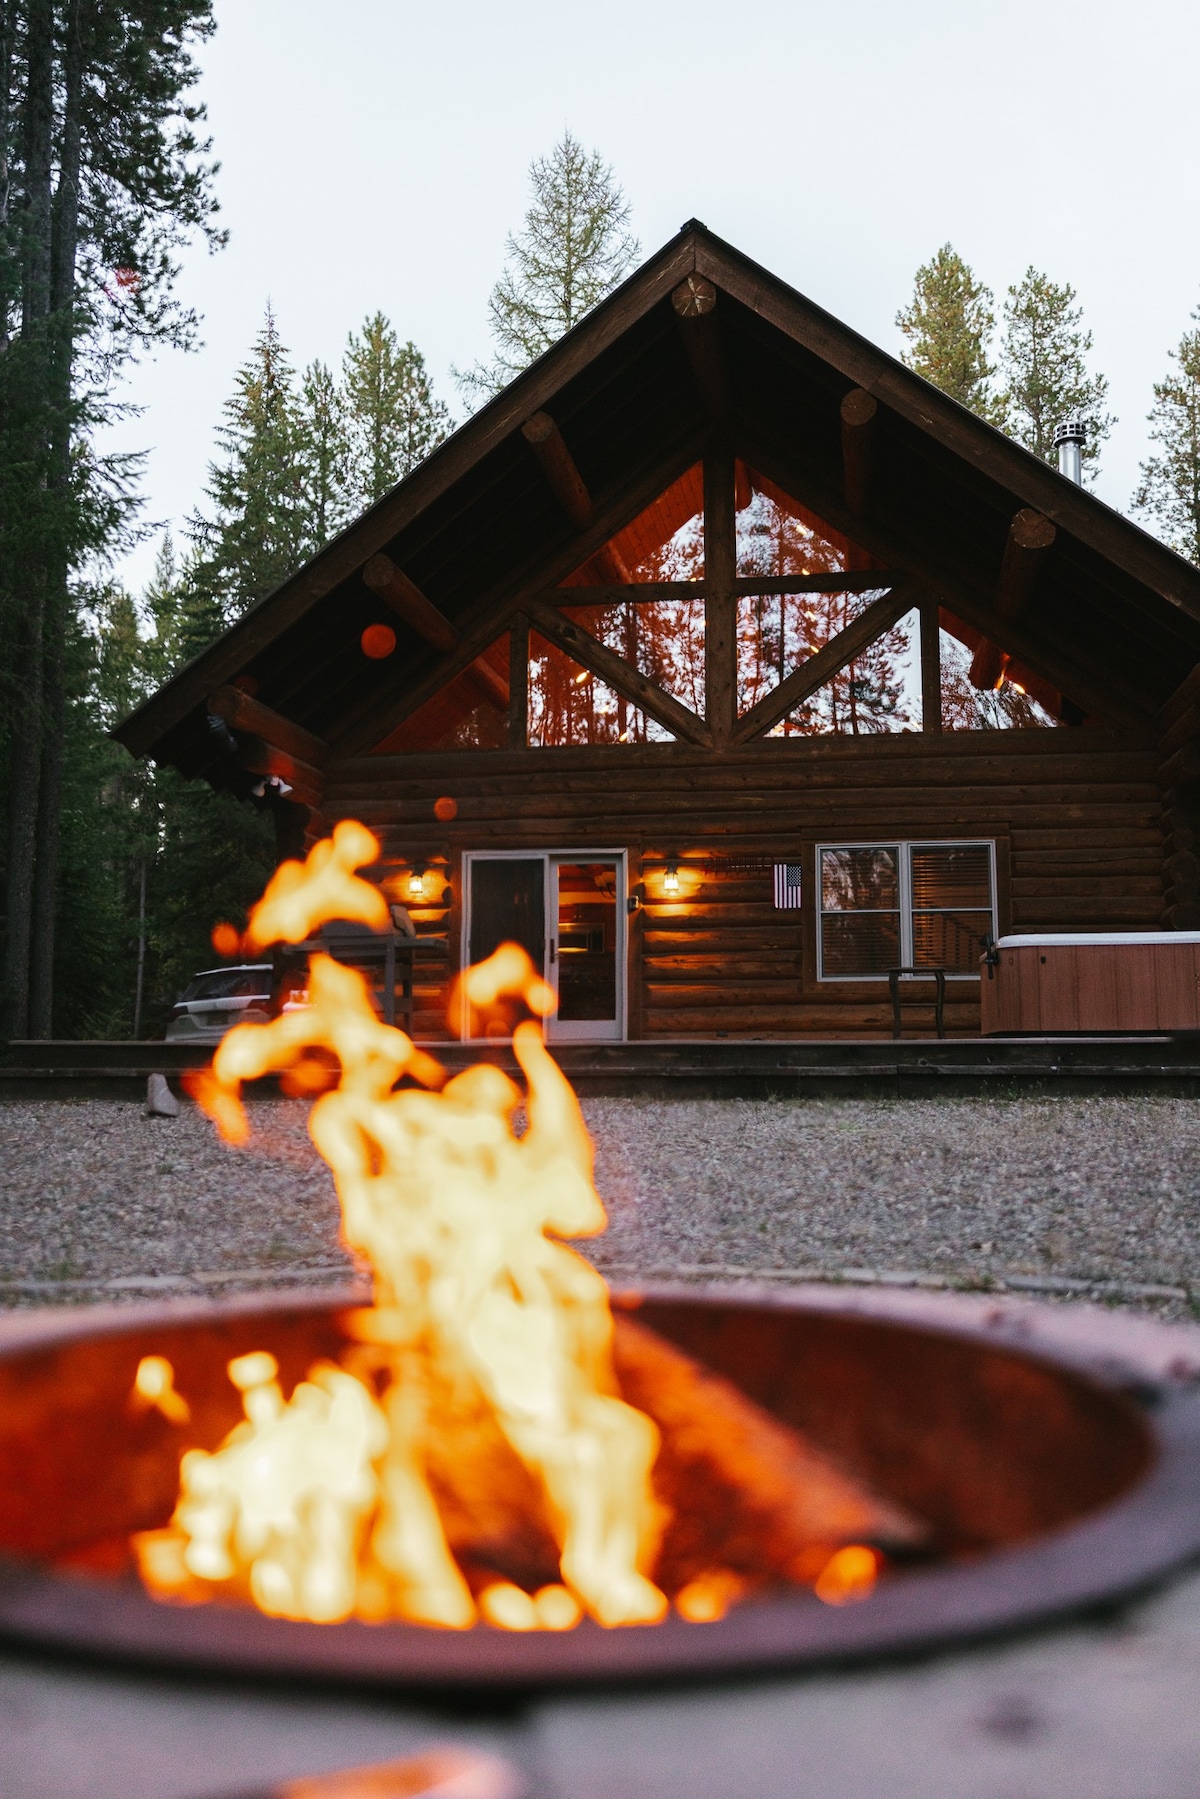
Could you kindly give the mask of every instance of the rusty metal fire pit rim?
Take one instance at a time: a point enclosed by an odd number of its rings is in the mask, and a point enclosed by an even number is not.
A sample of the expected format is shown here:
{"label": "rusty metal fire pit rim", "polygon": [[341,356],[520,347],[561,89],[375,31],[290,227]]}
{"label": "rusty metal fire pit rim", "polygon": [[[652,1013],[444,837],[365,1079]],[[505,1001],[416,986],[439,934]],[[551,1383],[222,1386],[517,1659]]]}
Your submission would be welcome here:
{"label": "rusty metal fire pit rim", "polygon": [[[903,1326],[1008,1351],[1041,1365],[1067,1367],[1109,1390],[1141,1398],[1158,1389],[1200,1388],[1200,1326],[1167,1324],[1143,1315],[1116,1312],[1084,1301],[1061,1306],[1017,1296],[816,1283],[788,1287],[745,1279],[706,1282],[657,1279],[612,1286],[614,1307],[634,1311],[641,1302],[753,1306],[759,1310],[815,1312]],[[301,1290],[257,1289],[233,1295],[175,1297],[128,1303],[31,1308],[0,1314],[0,1355],[88,1338],[120,1336],[136,1328],[174,1327],[226,1318],[359,1308],[369,1302],[362,1285],[347,1282]]]}
{"label": "rusty metal fire pit rim", "polygon": [[[217,1605],[189,1608],[159,1604],[132,1584],[108,1586],[12,1563],[0,1568],[0,1638],[146,1665],[453,1691],[464,1687],[519,1690],[585,1683],[732,1677],[779,1668],[892,1658],[1044,1624],[1133,1596],[1200,1554],[1200,1399],[1192,1385],[1199,1333],[1102,1314],[1085,1329],[1058,1309],[1023,1301],[1000,1309],[974,1297],[815,1288],[786,1292],[726,1282],[709,1287],[655,1281],[636,1290],[644,1300],[816,1312],[957,1337],[1088,1379],[1114,1394],[1154,1400],[1149,1422],[1159,1451],[1153,1466],[1133,1490],[1091,1515],[1026,1543],[991,1552],[970,1564],[899,1573],[859,1605],[830,1610],[805,1593],[737,1607],[719,1625],[692,1625],[674,1617],[660,1626],[607,1631],[587,1622],[566,1639],[537,1633],[433,1632],[409,1624],[306,1626]],[[362,1303],[361,1288],[275,1293],[25,1314],[0,1320],[0,1354],[223,1318],[333,1311]]]}

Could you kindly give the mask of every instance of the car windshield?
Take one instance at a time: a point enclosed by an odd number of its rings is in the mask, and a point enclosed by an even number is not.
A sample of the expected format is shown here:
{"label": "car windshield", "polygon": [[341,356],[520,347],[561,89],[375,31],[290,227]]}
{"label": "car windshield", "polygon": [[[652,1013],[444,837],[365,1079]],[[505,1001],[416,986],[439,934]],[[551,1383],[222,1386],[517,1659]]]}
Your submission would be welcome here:
{"label": "car windshield", "polygon": [[255,997],[268,998],[270,991],[270,968],[235,968],[208,973],[195,977],[189,984],[182,997],[182,1001],[222,999],[236,997]]}

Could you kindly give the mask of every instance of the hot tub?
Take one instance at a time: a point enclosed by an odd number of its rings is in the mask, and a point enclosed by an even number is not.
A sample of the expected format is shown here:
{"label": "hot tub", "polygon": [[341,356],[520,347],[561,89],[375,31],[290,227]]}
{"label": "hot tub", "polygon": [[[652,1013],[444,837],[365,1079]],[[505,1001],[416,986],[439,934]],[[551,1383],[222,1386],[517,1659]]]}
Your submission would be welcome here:
{"label": "hot tub", "polygon": [[1067,933],[1003,936],[995,945],[994,958],[981,964],[981,1030],[983,1034],[1088,1032],[1092,1033],[1200,1030],[1200,932]]}

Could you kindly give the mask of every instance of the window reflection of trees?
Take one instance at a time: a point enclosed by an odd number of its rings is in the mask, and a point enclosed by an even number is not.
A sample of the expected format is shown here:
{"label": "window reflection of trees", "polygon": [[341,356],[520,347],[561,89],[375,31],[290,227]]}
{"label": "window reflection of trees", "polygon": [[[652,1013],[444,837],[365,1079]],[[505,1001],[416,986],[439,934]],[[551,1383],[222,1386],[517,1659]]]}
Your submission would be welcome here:
{"label": "window reflection of trees", "polygon": [[[632,597],[603,605],[563,607],[566,615],[658,686],[702,717],[705,710],[704,601],[684,598],[641,601]],[[584,673],[571,659],[536,635],[531,637],[529,673],[530,744],[546,746],[563,744],[672,741],[672,734],[602,682]],[[703,470],[697,463],[563,584],[567,587],[608,584],[614,565],[630,585],[701,580],[704,572]]]}
{"label": "window reflection of trees", "polygon": [[[765,594],[739,599],[737,611],[737,675],[739,711],[748,711],[852,623],[886,588],[859,592]],[[920,709],[910,664],[916,633],[906,620],[866,649],[771,731],[771,736],[856,735],[920,727]],[[864,552],[759,473],[740,464],[737,521],[737,572],[741,578],[776,578],[837,573],[871,564]]]}
{"label": "window reflection of trees", "polygon": [[[530,632],[528,715],[528,743],[533,747],[673,741],[672,734],[536,632]],[[594,609],[576,608],[570,613],[589,629],[586,616]]]}
{"label": "window reflection of trees", "polygon": [[863,848],[823,849],[821,856],[821,905],[823,911],[891,911],[899,908],[898,850],[894,847],[872,846]]}
{"label": "window reflection of trees", "polygon": [[973,651],[944,628],[940,631],[941,705],[943,730],[1058,728],[1062,721],[1053,715],[1037,699],[1007,678],[999,690],[979,690],[972,685],[969,676]]}

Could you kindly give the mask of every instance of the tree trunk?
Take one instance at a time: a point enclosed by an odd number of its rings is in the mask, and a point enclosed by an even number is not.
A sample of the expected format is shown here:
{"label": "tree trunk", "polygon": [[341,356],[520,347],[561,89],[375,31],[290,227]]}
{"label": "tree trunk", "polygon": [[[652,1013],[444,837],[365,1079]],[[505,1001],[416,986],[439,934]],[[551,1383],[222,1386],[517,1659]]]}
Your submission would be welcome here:
{"label": "tree trunk", "polygon": [[65,728],[64,623],[61,606],[55,606],[49,619],[44,652],[42,755],[38,789],[30,960],[30,1002],[29,1035],[35,1039],[52,1036],[57,893]]}
{"label": "tree trunk", "polygon": [[146,937],[147,856],[144,848],[140,864],[137,963],[136,983],[132,1035],[135,1040],[140,1039],[144,992]]}
{"label": "tree trunk", "polygon": [[[39,1038],[51,1036],[66,704],[64,657],[69,618],[69,555],[61,533],[49,576],[43,631],[44,688],[42,744],[35,851],[36,858],[31,953],[31,1036]],[[63,63],[63,102],[58,184],[52,214],[51,306],[53,377],[51,486],[64,519],[70,508],[75,275],[78,237],[83,55],[83,0],[68,0]]]}
{"label": "tree trunk", "polygon": [[[10,139],[11,129],[13,42],[15,0],[0,0],[0,241],[8,241],[11,186]],[[11,309],[15,296],[9,286],[10,276],[6,273],[3,287],[0,291],[0,355],[7,351],[10,341]]]}
{"label": "tree trunk", "polygon": [[[42,556],[31,550],[14,572],[15,632],[18,665],[14,693],[8,832],[7,908],[3,1027],[9,1037],[23,1037],[29,1029],[30,946],[43,718],[43,639],[47,573]],[[26,365],[19,401],[35,415],[25,422],[29,448],[33,446],[49,394],[47,331],[51,286],[54,19],[52,0],[29,0],[26,28],[27,85],[23,148],[26,200],[20,234],[22,273],[21,353]],[[37,495],[29,493],[30,509],[38,507]],[[38,462],[34,462],[34,485],[39,482]]]}

